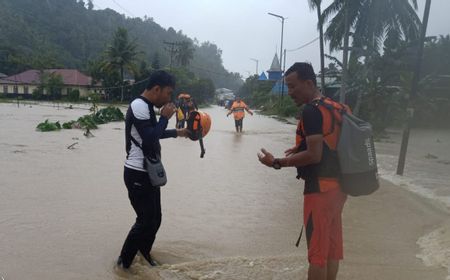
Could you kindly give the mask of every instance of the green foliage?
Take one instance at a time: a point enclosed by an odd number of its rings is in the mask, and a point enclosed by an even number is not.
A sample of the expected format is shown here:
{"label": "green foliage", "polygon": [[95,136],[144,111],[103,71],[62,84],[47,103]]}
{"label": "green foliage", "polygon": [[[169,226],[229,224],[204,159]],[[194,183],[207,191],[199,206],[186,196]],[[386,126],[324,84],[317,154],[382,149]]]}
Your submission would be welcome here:
{"label": "green foliage", "polygon": [[95,120],[95,115],[87,115],[80,117],[77,121],[77,127],[84,129],[96,129],[98,128],[97,124]]}
{"label": "green foliage", "polygon": [[74,127],[76,123],[76,121],[71,121],[63,123],[62,127],[65,129],[70,129],[74,128]]}
{"label": "green foliage", "polygon": [[209,79],[205,79],[197,78],[195,74],[189,71],[184,68],[175,68],[170,71],[175,77],[177,82],[176,89],[174,93],[176,97],[180,92],[186,92],[190,94],[194,99],[197,104],[205,103],[213,100],[215,91],[214,83]]}
{"label": "green foliage", "polygon": [[277,115],[283,117],[295,117],[298,113],[299,109],[289,96],[285,95],[282,99],[279,95],[275,95],[270,92],[273,87],[276,81],[258,81],[258,75],[254,75],[247,78],[245,82],[241,87],[238,92],[238,96],[239,96],[248,102],[249,105],[253,107],[260,108],[262,113],[270,115]]}
{"label": "green foliage", "polygon": [[[136,70],[135,61],[138,54],[137,49],[137,45],[135,41],[130,41],[127,29],[119,27],[114,34],[112,42],[108,47],[106,51],[105,56],[104,66],[108,71],[113,72],[117,71],[120,75],[120,83],[123,87],[124,75],[124,71],[127,70],[130,72],[135,72]],[[122,87],[120,101],[124,101],[124,92]]]}
{"label": "green foliage", "polygon": [[[164,41],[173,42],[193,41],[180,31],[176,31],[172,28],[165,29],[148,17],[140,18],[129,18],[110,9],[100,10],[93,9],[92,1],[57,0],[37,1],[33,0],[0,1],[0,24],[1,28],[0,37],[0,72],[10,75],[27,69],[74,68],[87,72],[89,68],[89,62],[93,60],[102,61],[105,47],[111,40],[118,27],[126,28],[130,38],[136,38],[137,52],[141,53],[137,60],[151,62],[157,52],[159,63],[152,65],[154,69],[162,69],[169,65],[170,53],[165,50]],[[209,43],[200,44],[196,42],[192,46],[194,54],[189,67],[198,77],[212,80],[216,87],[222,87],[237,89],[241,82],[239,76],[234,73],[230,73],[222,66],[221,52],[216,45]],[[116,81],[121,82],[120,73],[116,73],[117,78],[106,82],[105,87],[118,86]],[[120,96],[120,92],[112,91],[107,94],[113,96]]]}
{"label": "green foliage", "polygon": [[110,106],[109,107],[101,109],[95,114],[95,119],[100,121],[104,123],[115,121],[120,121],[124,120],[124,116],[120,109],[116,107]]}
{"label": "green foliage", "polygon": [[408,0],[355,0],[351,1],[341,0],[335,0],[324,10],[323,15],[325,21],[331,18],[325,36],[329,42],[330,50],[337,50],[341,48],[345,32],[345,14],[348,13],[353,42],[353,48],[367,48],[378,51],[385,41],[392,42],[398,41],[403,37],[411,41],[418,39],[419,33],[420,20],[414,10],[417,9],[417,3],[411,5]]}
{"label": "green foliage", "polygon": [[33,99],[38,100],[43,100],[45,97],[45,95],[44,95],[42,87],[37,87],[39,88],[34,89],[32,93]]}
{"label": "green foliage", "polygon": [[49,98],[53,100],[60,99],[62,95],[62,89],[64,85],[62,77],[58,74],[48,72],[40,71],[40,84],[37,89],[33,93],[33,98],[40,100]]}
{"label": "green foliage", "polygon": [[[266,99],[270,97],[269,93],[276,82],[272,81],[258,81],[259,75],[254,75],[247,78],[242,86],[238,89],[237,95],[247,100],[249,105],[256,106],[262,105],[263,102],[254,99],[257,98],[259,99],[263,96],[259,93],[267,93]],[[258,94],[258,97],[253,95]]]}
{"label": "green foliage", "polygon": [[155,52],[153,56],[152,61],[151,67],[155,70],[157,70],[161,69],[161,64],[160,57],[158,52]]}
{"label": "green foliage", "polygon": [[298,115],[299,109],[296,104],[292,101],[292,99],[286,96],[282,98],[278,96],[272,96],[271,98],[267,99],[263,106],[262,107],[262,112],[266,114],[273,115],[277,115],[283,117],[294,117]]}
{"label": "green foliage", "polygon": [[49,122],[49,120],[47,119],[43,122],[38,124],[36,128],[38,131],[45,132],[60,130],[61,129],[61,125],[60,125],[59,121],[55,122]]}
{"label": "green foliage", "polygon": [[178,64],[182,66],[187,66],[191,63],[190,62],[194,57],[194,55],[195,49],[194,49],[191,41],[185,40],[180,43],[177,49],[176,55],[175,58]]}
{"label": "green foliage", "polygon": [[79,100],[80,98],[80,93],[78,89],[76,89],[69,91],[67,95],[67,99],[72,102],[75,102]]}
{"label": "green foliage", "polygon": [[112,106],[108,106],[108,107],[101,109],[94,113],[80,117],[76,121],[72,120],[73,121],[66,122],[61,126],[59,122],[53,123],[48,121],[48,118],[45,122],[41,123],[37,126],[37,130],[42,131],[51,131],[60,130],[61,128],[68,129],[76,128],[85,129],[97,129],[99,124],[104,124],[109,122],[118,121],[124,121],[124,116],[120,109]]}

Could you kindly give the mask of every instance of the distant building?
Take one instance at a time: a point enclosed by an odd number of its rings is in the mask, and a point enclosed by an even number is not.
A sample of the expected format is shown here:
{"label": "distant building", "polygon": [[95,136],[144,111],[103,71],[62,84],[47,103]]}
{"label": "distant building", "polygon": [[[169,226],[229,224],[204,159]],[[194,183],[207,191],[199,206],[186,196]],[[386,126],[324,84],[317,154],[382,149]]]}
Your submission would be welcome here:
{"label": "distant building", "polygon": [[220,89],[216,89],[215,93],[217,101],[217,104],[223,106],[227,100],[233,100],[235,99],[235,95],[233,91],[229,89],[225,88],[218,88]]}
{"label": "distant building", "polygon": [[[37,70],[27,70],[27,71],[11,76],[0,78],[0,92],[7,96],[12,97],[20,96],[29,97],[32,95],[33,91],[37,89],[41,83],[41,71]],[[61,75],[63,81],[62,96],[66,95],[73,90],[79,90],[80,94],[80,97],[84,97],[91,93],[97,92],[100,93],[97,86],[92,86],[92,78],[84,74],[77,70],[71,69],[47,69],[42,72],[49,74]]]}
{"label": "distant building", "polygon": [[272,94],[279,95],[287,95],[288,91],[288,89],[286,83],[283,83],[282,79],[279,79],[272,88],[271,91]]}
{"label": "distant building", "polygon": [[266,72],[262,72],[258,79],[260,81],[266,81],[268,79],[265,73]]}
{"label": "distant building", "polygon": [[281,79],[282,77],[283,71],[282,71],[280,62],[278,57],[276,53],[273,59],[272,64],[269,70],[267,71],[269,75],[268,79],[270,80],[277,81]]}

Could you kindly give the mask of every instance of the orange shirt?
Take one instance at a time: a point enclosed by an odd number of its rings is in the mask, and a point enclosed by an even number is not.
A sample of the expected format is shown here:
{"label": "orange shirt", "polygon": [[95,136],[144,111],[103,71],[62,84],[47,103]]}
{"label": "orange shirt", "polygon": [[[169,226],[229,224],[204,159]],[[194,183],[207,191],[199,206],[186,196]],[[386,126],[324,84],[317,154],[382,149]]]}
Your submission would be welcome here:
{"label": "orange shirt", "polygon": [[230,110],[233,114],[235,120],[240,120],[244,118],[245,114],[245,110],[248,109],[247,105],[241,100],[240,102],[234,101],[230,109]]}

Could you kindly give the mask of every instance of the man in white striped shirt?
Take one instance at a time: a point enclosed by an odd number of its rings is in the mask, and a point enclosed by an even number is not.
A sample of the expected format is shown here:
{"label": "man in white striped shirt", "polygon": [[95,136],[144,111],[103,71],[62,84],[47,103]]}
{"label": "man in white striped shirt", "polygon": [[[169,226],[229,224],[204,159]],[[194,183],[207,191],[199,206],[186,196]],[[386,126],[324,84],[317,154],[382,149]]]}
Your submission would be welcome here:
{"label": "man in white striped shirt", "polygon": [[[161,146],[158,140],[166,138],[187,137],[188,133],[187,129],[167,129],[168,122],[177,109],[174,104],[170,102],[172,93],[175,87],[175,78],[165,71],[156,71],[150,75],[145,91],[130,104],[126,116],[126,127],[125,131],[127,156],[124,169],[124,179],[131,204],[137,215],[135,223],[130,230],[122,248],[117,264],[125,268],[129,268],[138,250],[151,266],[157,265],[149,255],[161,222],[161,211],[160,188],[152,186],[144,165],[144,155],[161,156]],[[159,120],[157,120],[153,107],[161,108]]]}

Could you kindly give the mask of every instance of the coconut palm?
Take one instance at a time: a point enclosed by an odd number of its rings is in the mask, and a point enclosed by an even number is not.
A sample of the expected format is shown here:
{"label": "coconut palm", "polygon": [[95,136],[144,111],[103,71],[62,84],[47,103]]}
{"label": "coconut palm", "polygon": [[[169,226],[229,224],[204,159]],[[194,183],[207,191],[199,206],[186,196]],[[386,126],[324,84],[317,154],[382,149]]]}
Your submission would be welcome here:
{"label": "coconut palm", "polygon": [[183,42],[179,43],[175,59],[176,59],[178,63],[182,66],[187,66],[193,58],[195,49],[193,48],[192,43],[191,41],[181,41]]}
{"label": "coconut palm", "polygon": [[113,39],[112,44],[108,46],[106,52],[106,56],[105,67],[111,70],[119,71],[122,86],[121,95],[121,102],[124,98],[123,89],[124,73],[125,69],[129,71],[134,71],[135,67],[134,63],[138,54],[136,41],[130,41],[127,30],[124,28],[118,28],[114,35]]}
{"label": "coconut palm", "polygon": [[369,50],[373,52],[378,52],[382,44],[385,40],[392,41],[403,39],[409,41],[413,41],[417,40],[419,34],[420,20],[415,11],[417,8],[417,0],[335,0],[330,6],[325,9],[323,13],[324,21],[334,15],[325,33],[325,38],[330,41],[330,50],[336,50],[340,49],[342,40],[344,42],[343,49],[343,73],[341,93],[341,101],[343,101],[347,83],[348,61],[350,34],[352,31],[352,48]]}
{"label": "coconut palm", "polygon": [[322,0],[308,0],[308,1],[310,8],[317,11],[318,23],[319,34],[320,44],[320,51],[321,71],[321,83],[322,91],[325,92],[325,79],[324,52],[324,43],[323,24],[323,20],[322,16],[321,7]]}

